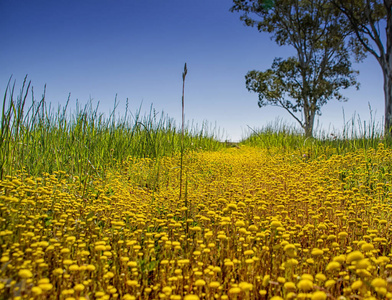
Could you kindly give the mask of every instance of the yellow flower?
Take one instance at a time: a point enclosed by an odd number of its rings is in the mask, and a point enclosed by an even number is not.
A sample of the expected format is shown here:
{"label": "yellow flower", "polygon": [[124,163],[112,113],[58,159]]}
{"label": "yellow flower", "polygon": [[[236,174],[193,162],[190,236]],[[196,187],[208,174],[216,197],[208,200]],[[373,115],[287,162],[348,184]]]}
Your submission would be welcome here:
{"label": "yellow flower", "polygon": [[66,259],[67,260],[63,260],[63,264],[66,265],[71,265],[73,263],[72,260]]}
{"label": "yellow flower", "polygon": [[234,263],[231,261],[225,261],[224,264],[226,266],[234,266]]}
{"label": "yellow flower", "polygon": [[135,280],[129,280],[125,282],[127,283],[126,284],[129,286],[134,287],[138,286],[138,282]]}
{"label": "yellow flower", "polygon": [[23,269],[19,271],[18,274],[20,277],[24,279],[31,278],[33,275],[31,271],[27,269]]}
{"label": "yellow flower", "polygon": [[387,284],[385,280],[381,278],[376,278],[372,280],[371,285],[376,288],[387,287]]}
{"label": "yellow flower", "polygon": [[282,226],[281,222],[280,222],[276,220],[274,221],[272,221],[270,225],[272,229],[273,228],[282,227]]}
{"label": "yellow flower", "polygon": [[35,286],[31,288],[32,293],[36,296],[40,295],[41,293],[42,295],[42,290],[39,286]]}
{"label": "yellow flower", "polygon": [[362,287],[363,283],[361,280],[356,280],[358,281],[353,282],[351,286],[352,290],[357,290]]}
{"label": "yellow flower", "polygon": [[332,271],[339,270],[341,268],[341,264],[340,263],[336,261],[333,261],[329,263],[326,268],[326,271]]}
{"label": "yellow flower", "polygon": [[204,286],[206,283],[204,280],[200,279],[198,279],[197,281],[196,279],[195,286],[200,287]]}
{"label": "yellow flower", "polygon": [[316,248],[313,248],[311,252],[311,255],[316,256],[320,256],[324,254],[324,251],[320,249]]}
{"label": "yellow flower", "polygon": [[77,291],[83,291],[85,288],[86,287],[82,284],[77,284],[74,286],[74,290]]}
{"label": "yellow flower", "polygon": [[240,220],[236,222],[235,225],[237,227],[244,227],[245,226],[245,222],[241,220]]}
{"label": "yellow flower", "polygon": [[228,205],[227,207],[232,210],[237,210],[237,205],[235,204],[231,204],[233,203],[229,204]]}
{"label": "yellow flower", "polygon": [[288,259],[285,263],[285,266],[290,267],[298,265],[299,262],[297,262],[299,261],[293,258],[290,258],[292,259]]}
{"label": "yellow flower", "polygon": [[0,262],[5,263],[3,262],[8,262],[9,260],[9,256],[3,256],[2,258],[1,256]]}
{"label": "yellow flower", "polygon": [[278,277],[277,281],[282,284],[284,284],[286,281],[287,280],[283,277]]}
{"label": "yellow flower", "polygon": [[296,286],[295,283],[291,282],[288,282],[284,283],[284,289],[288,290],[289,291],[294,291],[296,290]]}
{"label": "yellow flower", "polygon": [[335,285],[336,281],[332,279],[328,280],[327,280],[324,285],[326,288],[333,287],[331,286]]}
{"label": "yellow flower", "polygon": [[284,250],[286,254],[287,255],[292,258],[296,256],[296,249],[295,245],[291,244],[288,244],[284,246]]}
{"label": "yellow flower", "polygon": [[172,291],[172,288],[167,286],[163,288],[162,291],[166,296],[167,296],[171,295]]}
{"label": "yellow flower", "polygon": [[190,230],[195,231],[202,231],[201,227],[199,226],[193,226],[195,227],[191,227]]}
{"label": "yellow flower", "polygon": [[105,293],[100,291],[96,292],[95,291],[95,296],[96,298],[105,296]]}
{"label": "yellow flower", "polygon": [[345,262],[346,261],[346,257],[343,253],[342,255],[335,256],[333,259],[333,261],[335,261],[341,264]]}
{"label": "yellow flower", "polygon": [[137,266],[137,262],[135,261],[128,261],[127,266],[132,267],[136,267]]}
{"label": "yellow flower", "polygon": [[371,264],[369,260],[370,259],[363,259],[359,261],[358,261],[356,265],[355,264],[356,269],[367,269]]}
{"label": "yellow flower", "polygon": [[45,283],[43,284],[39,284],[39,287],[44,291],[48,291],[52,289],[53,287],[53,285],[49,283]]}
{"label": "yellow flower", "polygon": [[87,270],[90,271],[95,271],[96,267],[93,265],[89,264],[88,266],[87,264]]}
{"label": "yellow flower", "polygon": [[265,296],[267,293],[267,291],[265,290],[259,290],[259,294],[262,296]]}
{"label": "yellow flower", "polygon": [[350,264],[351,263],[354,261],[356,261],[360,260],[364,258],[364,255],[359,251],[354,251],[350,253],[349,253],[346,258],[346,262]]}
{"label": "yellow flower", "polygon": [[229,294],[239,294],[241,291],[242,290],[238,287],[234,287],[229,289]]}
{"label": "yellow flower", "polygon": [[63,273],[63,269],[61,268],[56,268],[53,272],[53,274],[58,275],[62,275]]}
{"label": "yellow flower", "polygon": [[185,300],[200,300],[200,299],[197,295],[189,294],[185,296],[184,299]]}
{"label": "yellow flower", "polygon": [[374,245],[370,243],[365,243],[361,245],[362,252],[363,251],[368,252],[374,250]]}
{"label": "yellow flower", "polygon": [[239,287],[241,290],[246,292],[252,290],[253,288],[253,284],[252,284],[245,282],[241,282],[239,285]]}
{"label": "yellow flower", "polygon": [[254,251],[252,250],[246,250],[244,253],[244,255],[253,255],[254,253]]}
{"label": "yellow flower", "polygon": [[78,271],[79,270],[79,266],[75,264],[70,266],[69,267],[69,271]]}
{"label": "yellow flower", "polygon": [[106,246],[102,245],[99,245],[95,246],[94,250],[97,251],[105,251],[106,250]]}
{"label": "yellow flower", "polygon": [[301,277],[301,279],[307,279],[313,282],[314,279],[312,275],[310,274],[303,274]]}
{"label": "yellow flower", "polygon": [[286,299],[289,300],[293,299],[297,296],[296,295],[294,292],[290,292],[286,294]]}
{"label": "yellow flower", "polygon": [[346,238],[348,235],[348,233],[346,232],[339,232],[338,235],[339,238],[342,239]]}
{"label": "yellow flower", "polygon": [[324,274],[320,273],[319,273],[317,274],[316,274],[315,278],[317,279],[315,280],[324,281],[326,280],[326,276]]}
{"label": "yellow flower", "polygon": [[311,297],[311,300],[326,300],[327,298],[327,296],[325,292],[323,291],[317,291],[313,293]]}
{"label": "yellow flower", "polygon": [[308,279],[302,279],[302,281],[301,279],[297,285],[298,288],[303,291],[307,292],[313,289],[313,282]]}

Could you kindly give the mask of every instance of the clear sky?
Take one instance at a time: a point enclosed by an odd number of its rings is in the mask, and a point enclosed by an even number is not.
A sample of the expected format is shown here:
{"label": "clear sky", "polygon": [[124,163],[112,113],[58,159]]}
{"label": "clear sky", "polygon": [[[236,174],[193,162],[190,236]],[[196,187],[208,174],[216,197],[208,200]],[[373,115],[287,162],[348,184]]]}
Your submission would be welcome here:
{"label": "clear sky", "polygon": [[[32,82],[36,99],[43,93],[43,86],[47,84],[46,99],[54,105],[64,104],[71,92],[70,109],[75,110],[76,98],[83,105],[92,97],[94,103],[100,102],[101,112],[107,114],[113,107],[115,95],[120,103],[118,108],[121,113],[125,108],[126,98],[129,98],[131,111],[136,111],[142,102],[143,111],[148,111],[151,104],[159,112],[164,111],[180,125],[181,114],[182,71],[186,61],[188,68],[185,90],[185,116],[188,121],[200,124],[204,121],[225,131],[222,138],[237,141],[248,132],[248,127],[258,128],[274,122],[278,118],[291,124],[295,122],[283,109],[274,107],[257,108],[257,94],[246,91],[244,75],[250,70],[255,69],[262,71],[270,67],[274,57],[286,57],[294,54],[292,47],[278,47],[269,35],[243,25],[238,14],[229,12],[233,1],[226,0],[0,0],[0,95],[3,95],[11,74],[18,90],[26,74]],[[382,121],[384,110],[383,83],[381,69],[373,57],[369,56],[364,62],[354,67],[360,71],[361,88],[357,92],[353,87],[343,93],[350,98],[346,104],[333,100],[323,107],[319,122],[325,130],[334,128],[340,131],[343,127],[343,109],[347,120],[356,112],[364,120],[369,120],[369,101],[375,114],[377,123]]]}

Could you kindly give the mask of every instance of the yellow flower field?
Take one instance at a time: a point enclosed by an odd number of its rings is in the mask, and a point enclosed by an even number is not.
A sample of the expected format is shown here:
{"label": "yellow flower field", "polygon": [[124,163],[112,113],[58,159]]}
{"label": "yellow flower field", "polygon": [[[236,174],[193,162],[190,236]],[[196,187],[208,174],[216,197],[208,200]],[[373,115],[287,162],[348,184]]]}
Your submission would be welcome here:
{"label": "yellow flower field", "polygon": [[0,182],[0,299],[302,299],[392,299],[392,151],[380,145],[377,150],[361,150],[343,155],[333,155],[310,159],[302,153],[242,147],[213,152],[189,152],[184,158],[182,197],[179,199],[180,168],[179,157],[165,157],[157,161],[148,159],[130,159],[101,177],[95,174],[83,179],[59,172],[34,179],[21,172]]}

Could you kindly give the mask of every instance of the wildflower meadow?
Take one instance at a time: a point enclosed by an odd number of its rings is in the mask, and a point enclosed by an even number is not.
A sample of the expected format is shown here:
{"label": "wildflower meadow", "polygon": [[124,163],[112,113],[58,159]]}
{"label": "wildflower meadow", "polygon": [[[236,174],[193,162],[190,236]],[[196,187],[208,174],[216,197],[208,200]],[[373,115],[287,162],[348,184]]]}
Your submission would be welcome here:
{"label": "wildflower meadow", "polygon": [[[28,116],[13,115],[12,102],[9,110],[3,109],[0,196],[0,299],[187,299],[309,299],[314,300],[337,299],[392,299],[392,199],[392,151],[387,140],[383,141],[381,137],[363,138],[363,143],[354,140],[316,141],[290,138],[291,143],[270,134],[268,147],[249,139],[234,145],[219,142],[211,135],[187,133],[184,150],[180,151],[179,129],[160,127],[152,117],[140,126],[140,119],[127,127],[128,121],[104,123],[91,112],[81,110],[69,123],[59,117],[62,113],[51,115],[33,105]],[[259,142],[267,142],[269,137],[259,135]],[[143,155],[145,149],[150,149],[149,155]]]}

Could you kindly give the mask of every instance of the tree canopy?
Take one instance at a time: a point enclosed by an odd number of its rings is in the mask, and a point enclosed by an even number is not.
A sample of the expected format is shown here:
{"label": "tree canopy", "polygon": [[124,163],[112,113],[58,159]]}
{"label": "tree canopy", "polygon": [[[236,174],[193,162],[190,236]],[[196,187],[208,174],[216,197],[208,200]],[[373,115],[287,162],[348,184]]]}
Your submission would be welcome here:
{"label": "tree canopy", "polygon": [[392,135],[392,43],[392,0],[330,0],[346,19],[354,38],[352,40],[357,57],[362,57],[368,53],[372,54],[379,63],[383,73],[384,83],[385,115],[384,123],[385,127],[385,134]]}
{"label": "tree canopy", "polygon": [[271,33],[272,37],[279,46],[288,45],[295,48],[297,55],[286,59],[275,58],[271,68],[263,72],[257,71],[250,71],[246,76],[246,85],[249,90],[259,94],[259,106],[272,105],[282,107],[296,119],[305,131],[306,136],[312,136],[314,121],[316,114],[321,114],[321,107],[331,99],[345,100],[338,90],[358,85],[356,81],[357,72],[352,69],[348,47],[346,41],[351,32],[348,22],[330,1],[324,0],[274,0],[259,1],[255,0],[233,0],[232,12],[238,11],[242,13],[240,19],[248,26],[256,27],[259,31]]}

